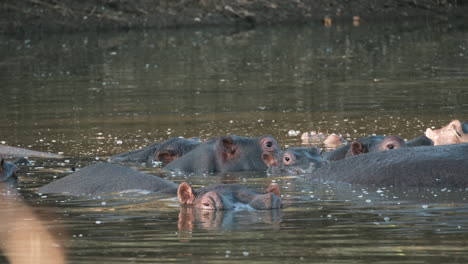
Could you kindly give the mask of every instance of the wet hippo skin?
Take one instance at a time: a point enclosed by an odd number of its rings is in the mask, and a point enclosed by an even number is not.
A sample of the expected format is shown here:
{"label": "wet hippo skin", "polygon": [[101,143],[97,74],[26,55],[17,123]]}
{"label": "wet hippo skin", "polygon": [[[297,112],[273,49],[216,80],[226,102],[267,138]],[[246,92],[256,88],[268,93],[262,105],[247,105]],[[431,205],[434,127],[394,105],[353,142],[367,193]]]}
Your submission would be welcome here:
{"label": "wet hippo skin", "polygon": [[312,180],[345,182],[348,183],[384,186],[411,186],[415,187],[426,186],[441,186],[468,187],[468,144],[460,144],[440,146],[424,146],[398,149],[389,151],[369,153],[351,157],[343,160],[332,162],[327,165],[317,169],[306,177]]}
{"label": "wet hippo skin", "polygon": [[358,155],[364,153],[375,152],[380,151],[391,150],[406,147],[405,141],[401,138],[397,136],[369,136],[367,137],[358,139],[349,144],[338,148],[332,151],[322,153],[323,158],[330,161],[342,160],[348,157]]}
{"label": "wet hippo skin", "polygon": [[271,209],[276,209],[281,207],[280,189],[277,184],[272,184],[262,193],[257,192],[245,186],[236,184],[221,184],[210,186],[196,190],[193,189],[188,183],[184,182],[179,187],[177,192],[179,200],[181,204],[191,206],[197,208],[209,210],[227,210],[241,208],[244,206],[248,206],[254,209],[262,210]]}
{"label": "wet hippo skin", "polygon": [[57,159],[64,158],[64,156],[56,154],[46,152],[42,152],[15,147],[8,146],[4,145],[0,145],[0,156],[7,157],[29,157],[46,158],[50,158]]}
{"label": "wet hippo skin", "polygon": [[157,161],[161,162],[163,166],[180,157],[189,152],[198,146],[202,142],[198,139],[189,139],[175,137],[159,143],[154,143],[146,147],[140,149],[122,153],[112,156],[110,159],[111,162],[121,162],[146,163],[151,166],[152,161]]}
{"label": "wet hippo skin", "polygon": [[268,135],[255,138],[251,138],[231,135],[223,137],[216,138],[201,144],[195,149],[176,160],[168,164],[165,168],[167,170],[188,173],[209,173],[218,172],[258,170],[259,171],[266,170],[267,168],[262,159],[262,152],[268,152],[275,153],[280,151],[280,147],[274,138]]}
{"label": "wet hippo skin", "polygon": [[156,176],[143,173],[127,167],[109,163],[101,163],[87,166],[74,173],[52,182],[38,189],[38,193],[61,193],[69,195],[94,195],[104,193],[116,192],[135,189],[172,194],[176,195],[178,185],[172,182]]}
{"label": "wet hippo skin", "polygon": [[280,153],[274,154],[267,152],[262,154],[262,158],[265,163],[268,167],[267,173],[274,174],[288,173],[297,174],[309,173],[317,168],[321,167],[324,163],[328,163],[328,161],[325,161],[320,154],[320,149],[316,147],[298,147],[294,148],[288,148]]}

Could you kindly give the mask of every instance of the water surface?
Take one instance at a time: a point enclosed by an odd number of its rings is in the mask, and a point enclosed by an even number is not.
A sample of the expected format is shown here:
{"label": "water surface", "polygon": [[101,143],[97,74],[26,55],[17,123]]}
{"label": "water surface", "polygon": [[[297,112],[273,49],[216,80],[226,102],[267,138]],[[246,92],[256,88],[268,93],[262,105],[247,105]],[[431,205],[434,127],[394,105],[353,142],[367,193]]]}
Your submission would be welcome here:
{"label": "water surface", "polygon": [[175,198],[157,196],[147,193],[128,193],[88,197],[45,196],[35,193],[36,188],[71,172],[72,168],[104,161],[111,155],[177,136],[206,138],[229,134],[248,136],[270,134],[276,137],[282,146],[301,146],[300,135],[290,136],[289,131],[315,131],[340,133],[349,140],[372,134],[393,134],[408,139],[421,135],[427,127],[440,127],[455,118],[468,121],[468,30],[456,24],[431,25],[425,21],[408,24],[338,25],[328,28],[315,25],[263,28],[240,32],[230,29],[186,29],[155,31],[37,35],[18,38],[0,37],[0,140],[2,144],[65,154],[68,159],[56,161],[37,160],[31,167],[22,168],[19,186],[21,195],[47,223],[67,252],[70,263],[238,263],[466,263],[468,259],[468,207],[466,189],[403,189],[356,186],[341,184],[328,185],[306,182],[300,177],[269,177],[264,173],[235,173],[219,176],[194,176],[166,175],[156,168],[135,167],[140,170],[170,178],[177,182],[188,181],[197,187],[219,182],[238,182],[261,190],[276,180],[281,186],[285,206],[282,210],[262,211],[228,211],[210,212],[180,208]]}

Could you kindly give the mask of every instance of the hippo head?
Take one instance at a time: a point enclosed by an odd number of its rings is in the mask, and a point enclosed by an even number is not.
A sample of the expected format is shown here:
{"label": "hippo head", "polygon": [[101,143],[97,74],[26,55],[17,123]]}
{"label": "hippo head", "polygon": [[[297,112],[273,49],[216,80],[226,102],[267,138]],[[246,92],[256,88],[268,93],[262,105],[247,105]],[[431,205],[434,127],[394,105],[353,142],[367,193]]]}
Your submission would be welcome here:
{"label": "hippo head", "polygon": [[431,128],[427,128],[425,135],[433,141],[435,145],[446,145],[453,144],[464,143],[468,142],[468,134],[464,131],[462,123],[458,120],[454,120],[446,126],[439,129],[433,130]]}
{"label": "hippo head", "polygon": [[402,148],[407,146],[405,142],[401,137],[396,136],[371,136],[352,142],[346,157],[353,156],[365,153],[383,151]]}
{"label": "hippo head", "polygon": [[310,173],[316,169],[321,167],[325,163],[324,159],[320,155],[321,150],[316,147],[299,147],[297,148],[289,148],[278,154],[274,154],[266,152],[263,153],[262,158],[264,162],[268,167],[268,172],[273,174],[286,173],[299,174]]}
{"label": "hippo head", "polygon": [[187,183],[183,182],[178,189],[178,197],[181,204],[188,205],[197,208],[211,210],[225,210],[242,208],[263,210],[280,208],[281,206],[280,190],[277,184],[272,184],[262,193],[256,192],[244,186],[235,184],[221,184],[195,190]]}
{"label": "hippo head", "polygon": [[280,147],[273,137],[269,135],[262,136],[257,138],[250,138],[233,135],[228,136],[220,137],[216,142],[214,146],[218,170],[221,171],[233,171],[256,170],[266,170],[267,168],[262,160],[262,153],[266,152],[269,153],[280,153]]}

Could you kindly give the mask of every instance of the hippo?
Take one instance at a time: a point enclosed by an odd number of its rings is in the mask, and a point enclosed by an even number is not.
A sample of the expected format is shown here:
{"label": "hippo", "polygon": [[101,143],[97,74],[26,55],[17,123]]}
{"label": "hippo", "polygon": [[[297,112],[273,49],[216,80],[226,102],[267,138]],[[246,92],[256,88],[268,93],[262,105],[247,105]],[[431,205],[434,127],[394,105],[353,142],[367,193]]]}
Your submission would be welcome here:
{"label": "hippo", "polygon": [[234,135],[230,135],[212,139],[203,143],[188,153],[168,164],[164,169],[170,171],[174,171],[184,173],[210,173],[236,171],[265,171],[267,167],[262,159],[262,153],[267,152],[275,153],[280,152],[280,148],[275,139],[271,136],[267,135],[255,138],[242,137]]}
{"label": "hippo", "polygon": [[351,157],[341,160],[332,162],[315,170],[306,176],[307,178],[313,180],[342,182],[354,184],[362,184],[382,186],[388,186],[437,187],[441,186],[446,187],[450,186],[464,188],[468,187],[468,143],[460,144],[436,146],[423,146],[397,149],[390,151],[368,153]]}
{"label": "hippo", "polygon": [[18,170],[17,166],[11,163],[7,162],[2,158],[0,158],[0,180],[1,182],[8,181],[12,179],[17,179],[17,170]]}
{"label": "hippo", "polygon": [[309,173],[327,163],[329,161],[324,160],[320,153],[321,153],[321,149],[316,147],[297,147],[293,148],[288,148],[281,152],[275,155],[271,153],[267,152],[263,153],[262,158],[264,162],[268,167],[267,173],[272,174],[279,174],[283,173],[296,174],[300,174]]}
{"label": "hippo", "polygon": [[154,161],[161,162],[163,166],[180,157],[189,152],[195,148],[201,143],[200,139],[196,138],[187,139],[183,138],[175,137],[159,143],[154,143],[145,147],[140,149],[122,153],[110,157],[111,162],[145,163],[150,166]]}
{"label": "hippo", "polygon": [[430,146],[434,145],[434,143],[431,139],[424,135],[417,137],[406,142],[406,146],[408,147],[425,146]]}
{"label": "hippo", "polygon": [[323,158],[330,161],[342,160],[348,157],[358,155],[364,153],[381,151],[397,149],[406,147],[405,141],[401,138],[397,136],[378,136],[370,136],[356,140],[351,143],[344,146],[338,148],[332,151],[322,153]]}
{"label": "hippo", "polygon": [[48,158],[53,159],[60,159],[65,157],[61,155],[46,152],[42,152],[21,148],[8,146],[4,145],[0,145],[0,156],[5,157],[19,158],[24,157]]}
{"label": "hippo", "polygon": [[204,209],[223,210],[245,207],[256,209],[269,209],[280,208],[281,204],[280,190],[277,184],[271,184],[262,194],[242,185],[232,184],[219,184],[195,190],[186,182],[182,183],[180,186],[173,182],[153,175],[142,173],[130,168],[115,164],[109,163],[91,164],[74,173],[41,187],[36,191],[39,193],[57,193],[74,196],[89,195],[95,195],[132,190],[147,190],[156,193],[177,196],[182,204]]}
{"label": "hippo", "polygon": [[96,163],[88,166],[60,179],[43,186],[38,189],[38,193],[59,193],[76,196],[83,195],[96,195],[104,193],[118,192],[122,191],[135,189],[140,190],[148,190],[154,192],[176,195],[177,191],[178,185],[172,182],[159,177],[143,173],[130,168],[115,164],[109,163]]}
{"label": "hippo", "polygon": [[427,128],[425,135],[433,141],[435,145],[445,145],[449,144],[468,143],[468,123],[462,123],[458,120],[454,120],[446,126],[439,129],[433,130],[431,128]]}
{"label": "hippo", "polygon": [[178,188],[177,195],[181,204],[206,210],[226,210],[240,208],[247,206],[257,210],[276,209],[281,207],[282,201],[280,197],[280,190],[277,184],[272,183],[264,192],[260,193],[253,190],[242,185],[234,184],[219,184],[195,190],[187,183],[183,181]]}
{"label": "hippo", "polygon": [[317,132],[314,131],[310,132],[306,132],[301,135],[301,138],[302,144],[309,145],[309,144],[314,145],[319,145],[323,144],[327,150],[332,150],[337,148],[345,144],[347,144],[347,141],[341,136],[334,133],[331,134],[327,136],[321,132]]}

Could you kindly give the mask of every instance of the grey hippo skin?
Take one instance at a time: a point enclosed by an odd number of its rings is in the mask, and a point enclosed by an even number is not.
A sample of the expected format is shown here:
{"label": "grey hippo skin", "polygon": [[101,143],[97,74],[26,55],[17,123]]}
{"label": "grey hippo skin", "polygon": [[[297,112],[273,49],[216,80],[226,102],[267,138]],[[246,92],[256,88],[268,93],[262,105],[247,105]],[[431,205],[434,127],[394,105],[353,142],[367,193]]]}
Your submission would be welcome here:
{"label": "grey hippo skin", "polygon": [[176,194],[178,185],[172,182],[159,177],[143,173],[130,168],[114,164],[104,163],[90,165],[83,168],[78,171],[60,179],[50,183],[38,189],[38,193],[61,193],[69,195],[95,195],[105,193],[117,192],[127,190],[137,189],[163,193]]}
{"label": "grey hippo skin", "polygon": [[10,180],[11,179],[16,179],[17,177],[16,173],[17,173],[18,168],[14,164],[7,162],[2,158],[0,158],[0,180],[1,182]]}
{"label": "grey hippo skin", "polygon": [[431,139],[424,135],[418,137],[413,139],[406,142],[406,146],[408,147],[425,146],[430,146],[434,145],[434,143]]}
{"label": "grey hippo skin", "polygon": [[383,186],[409,186],[416,187],[425,186],[429,187],[434,186],[439,186],[468,187],[468,144],[454,144],[456,145],[433,146],[426,146],[396,149],[396,150],[364,154],[333,162],[316,170],[307,176],[310,180],[331,181],[344,182],[348,183]]}
{"label": "grey hippo skin", "polygon": [[390,150],[406,147],[406,142],[401,138],[397,136],[382,136],[379,135],[375,136],[370,136],[363,138],[358,139],[344,146],[338,148],[332,151],[322,153],[322,157],[326,160],[332,161],[341,160],[351,156],[353,156],[365,153],[381,151]]}
{"label": "grey hippo skin", "polygon": [[189,152],[195,148],[201,143],[199,139],[193,139],[177,138],[179,137],[169,139],[160,143],[154,143],[146,147],[136,150],[128,152],[121,153],[113,156],[109,160],[113,162],[145,163],[151,165],[153,161],[157,161],[162,162],[163,166],[180,157]]}
{"label": "grey hippo skin", "polygon": [[199,145],[199,146],[190,152],[168,164],[165,169],[171,171],[176,171],[186,173],[207,173],[237,171],[265,171],[267,167],[262,159],[262,153],[266,152],[275,153],[280,153],[280,147],[273,137],[268,135],[252,138],[231,135],[212,139]]}
{"label": "grey hippo skin", "polygon": [[101,163],[88,166],[72,174],[48,184],[38,189],[38,193],[57,193],[69,195],[94,195],[117,192],[128,190],[148,190],[157,193],[164,193],[175,196],[177,195],[181,203],[188,206],[202,209],[215,210],[224,210],[242,208],[247,205],[254,209],[264,210],[265,209],[281,208],[280,190],[277,184],[272,184],[263,192],[257,192],[245,186],[234,184],[219,184],[195,190],[189,184],[184,182],[179,187],[177,184],[153,175],[145,174],[129,168],[114,164]]}
{"label": "grey hippo skin", "polygon": [[4,145],[0,145],[0,156],[7,157],[31,157],[44,158],[48,158],[57,159],[64,158],[64,156],[56,154],[46,152],[42,152],[15,147],[8,146]]}
{"label": "grey hippo skin", "polygon": [[257,192],[247,187],[236,184],[221,184],[210,186],[196,190],[193,189],[188,183],[184,182],[179,186],[178,193],[178,197],[181,204],[206,210],[227,210],[241,208],[246,205],[258,210],[276,209],[281,207],[282,201],[280,197],[280,190],[277,184],[272,184],[263,192]]}
{"label": "grey hippo skin", "polygon": [[296,147],[294,148],[288,148],[280,153],[276,154],[268,153],[269,152],[263,153],[262,158],[264,162],[268,167],[267,173],[271,174],[280,174],[284,173],[293,174],[300,174],[309,173],[322,166],[326,163],[328,163],[320,154],[320,149],[316,147]]}

